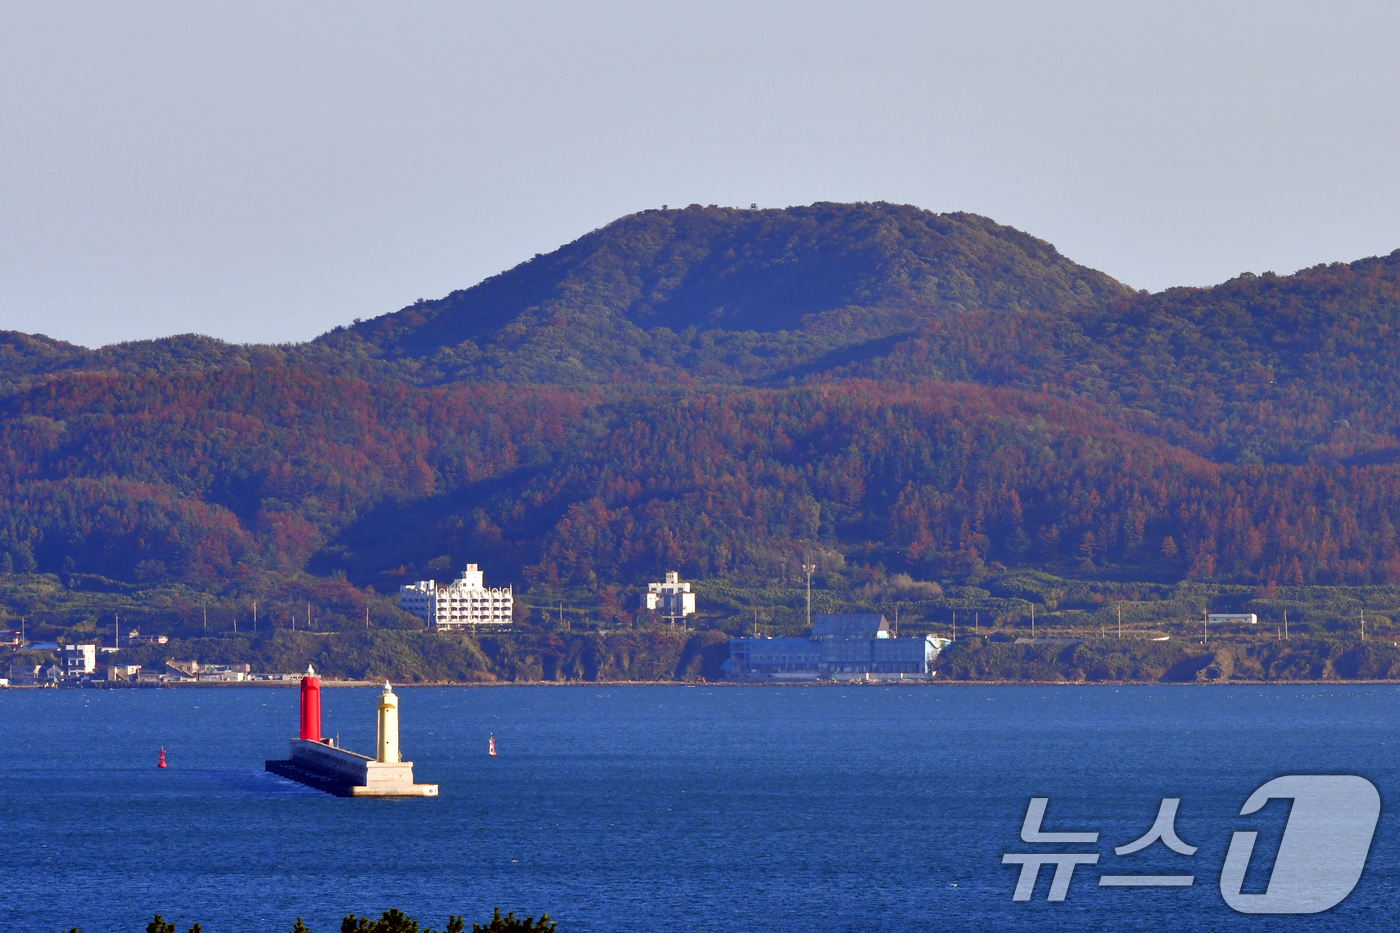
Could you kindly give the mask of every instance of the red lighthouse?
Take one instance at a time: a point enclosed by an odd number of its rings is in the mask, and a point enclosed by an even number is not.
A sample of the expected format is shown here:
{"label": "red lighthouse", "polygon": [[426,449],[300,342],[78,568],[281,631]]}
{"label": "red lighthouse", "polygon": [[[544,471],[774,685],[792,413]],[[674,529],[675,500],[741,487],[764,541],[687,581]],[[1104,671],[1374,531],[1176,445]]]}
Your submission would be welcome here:
{"label": "red lighthouse", "polygon": [[321,721],[320,678],[316,676],[313,668],[308,664],[308,671],[301,681],[301,712],[300,739],[316,742],[321,742]]}

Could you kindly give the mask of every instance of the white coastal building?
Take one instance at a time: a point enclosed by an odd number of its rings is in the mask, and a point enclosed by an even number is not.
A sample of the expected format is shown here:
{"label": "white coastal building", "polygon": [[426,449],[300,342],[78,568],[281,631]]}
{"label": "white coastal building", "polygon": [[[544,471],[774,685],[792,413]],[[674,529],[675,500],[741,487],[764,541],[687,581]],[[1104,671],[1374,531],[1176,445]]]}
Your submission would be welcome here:
{"label": "white coastal building", "polygon": [[664,582],[649,583],[647,592],[640,596],[640,608],[660,614],[670,619],[682,618],[696,612],[696,595],[691,590],[691,583],[680,581],[678,572],[666,572]]}
{"label": "white coastal building", "polygon": [[400,592],[400,608],[425,620],[432,629],[440,631],[460,630],[482,626],[506,627],[512,622],[513,594],[511,587],[497,588],[484,588],[484,577],[477,564],[467,564],[466,569],[457,581],[439,586],[436,581],[430,580],[402,586]]}
{"label": "white coastal building", "polygon": [[96,672],[97,645],[93,644],[63,645],[62,658],[63,674],[68,677],[78,677]]}

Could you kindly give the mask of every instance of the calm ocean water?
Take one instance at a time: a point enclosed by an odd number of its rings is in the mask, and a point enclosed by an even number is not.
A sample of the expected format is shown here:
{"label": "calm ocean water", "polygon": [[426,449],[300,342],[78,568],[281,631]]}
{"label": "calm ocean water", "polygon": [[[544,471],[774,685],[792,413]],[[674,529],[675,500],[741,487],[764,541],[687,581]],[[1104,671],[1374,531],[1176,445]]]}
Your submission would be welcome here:
{"label": "calm ocean water", "polygon": [[[185,928],[198,920],[209,933],[289,930],[298,914],[318,933],[334,933],[347,912],[375,915],[393,905],[439,928],[451,912],[484,922],[495,908],[556,918],[562,931],[1023,930],[1394,930],[1399,891],[1400,689],[1388,686],[1154,688],[926,687],[709,688],[588,686],[549,688],[402,688],[403,746],[419,780],[441,784],[439,799],[388,801],[335,799],[263,773],[263,759],[283,756],[297,721],[295,689],[259,688],[101,691],[0,691],[6,741],[0,744],[0,928],[21,931],[139,932],[156,910]],[[1288,917],[1237,915],[1222,902],[1218,880],[1233,830],[1261,832],[1245,891],[1263,892],[1289,804],[1277,800],[1250,818],[1238,814],[1252,790],[1282,774],[1364,775],[1381,791],[1382,813],[1366,868],[1350,898],[1322,914]],[[1031,902],[1012,902],[1018,868],[1000,863],[1004,853],[1071,850],[1101,852],[1099,865],[1080,867],[1062,904],[1046,901],[1052,870],[1044,867]],[[352,749],[372,750],[376,690],[326,689],[324,729]],[[1198,852],[1189,858],[1156,846],[1120,859],[1111,850],[1145,834],[1163,797],[1182,798],[1175,829]],[[1101,832],[1097,846],[1029,846],[1018,839],[1029,798],[1050,797],[1044,830]],[[1194,873],[1194,886],[1156,889],[1099,888],[1099,874]],[[154,767],[162,743],[171,767]],[[501,755],[485,754],[494,731]]]}

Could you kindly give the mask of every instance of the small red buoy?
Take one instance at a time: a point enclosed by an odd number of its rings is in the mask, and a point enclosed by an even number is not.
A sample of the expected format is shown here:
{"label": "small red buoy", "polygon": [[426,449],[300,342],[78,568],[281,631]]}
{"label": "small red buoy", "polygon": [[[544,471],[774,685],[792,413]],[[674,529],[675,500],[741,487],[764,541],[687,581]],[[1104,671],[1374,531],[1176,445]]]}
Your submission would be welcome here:
{"label": "small red buoy", "polygon": [[162,769],[167,768],[167,764],[165,756],[165,752],[162,745],[160,752],[158,767]]}

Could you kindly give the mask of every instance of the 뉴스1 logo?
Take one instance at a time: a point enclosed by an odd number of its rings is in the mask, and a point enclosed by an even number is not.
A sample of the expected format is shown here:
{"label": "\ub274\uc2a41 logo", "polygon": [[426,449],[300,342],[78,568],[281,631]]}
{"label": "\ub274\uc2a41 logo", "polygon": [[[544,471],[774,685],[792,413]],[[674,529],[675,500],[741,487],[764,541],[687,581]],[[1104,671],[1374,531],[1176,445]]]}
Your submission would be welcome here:
{"label": "\ub274\uc2a41 logo", "polygon": [[[1364,868],[1380,812],[1380,796],[1370,781],[1354,775],[1291,775],[1273,779],[1250,794],[1239,814],[1243,816],[1257,812],[1269,799],[1290,798],[1293,803],[1265,894],[1243,894],[1241,890],[1257,836],[1256,832],[1238,831],[1233,834],[1218,885],[1224,902],[1237,912],[1259,914],[1313,914],[1339,904],[1354,889]],[[1030,901],[1042,865],[1055,866],[1047,901],[1064,901],[1077,866],[1099,864],[1100,853],[1088,852],[1006,853],[1001,863],[1021,866],[1012,900]],[[1181,841],[1174,828],[1179,798],[1164,798],[1151,828],[1139,839],[1114,848],[1115,856],[1129,856],[1159,841],[1178,855],[1193,856],[1198,848]],[[1046,844],[1092,844],[1098,842],[1098,832],[1046,832],[1041,829],[1049,799],[1041,796],[1030,800],[1021,832],[1022,842]],[[1098,887],[1183,887],[1194,885],[1195,875],[1102,874]]]}

